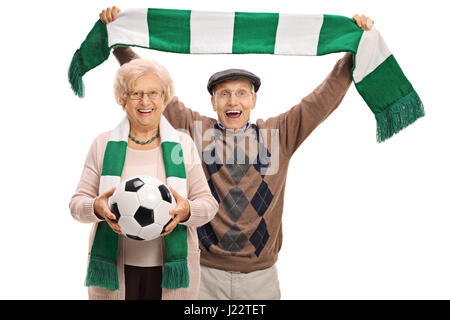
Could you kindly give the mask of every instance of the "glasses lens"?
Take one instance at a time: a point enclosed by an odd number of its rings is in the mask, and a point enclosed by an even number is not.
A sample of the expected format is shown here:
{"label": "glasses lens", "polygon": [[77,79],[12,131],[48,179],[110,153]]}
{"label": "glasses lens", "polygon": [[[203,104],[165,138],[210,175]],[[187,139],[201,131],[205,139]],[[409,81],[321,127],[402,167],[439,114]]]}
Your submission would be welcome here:
{"label": "glasses lens", "polygon": [[223,99],[227,99],[231,97],[234,92],[234,95],[239,98],[244,98],[248,96],[249,96],[250,92],[245,89],[239,89],[235,91],[227,90],[223,90],[219,92],[218,97],[219,98]]}
{"label": "glasses lens", "polygon": [[153,90],[148,93],[151,99],[157,99],[161,97],[161,92],[156,90]]}
{"label": "glasses lens", "polygon": [[129,95],[132,100],[138,100],[142,99],[143,95],[143,92],[131,92]]}
{"label": "glasses lens", "polygon": [[248,91],[244,89],[241,89],[237,91],[236,94],[239,97],[244,97],[248,96]]}

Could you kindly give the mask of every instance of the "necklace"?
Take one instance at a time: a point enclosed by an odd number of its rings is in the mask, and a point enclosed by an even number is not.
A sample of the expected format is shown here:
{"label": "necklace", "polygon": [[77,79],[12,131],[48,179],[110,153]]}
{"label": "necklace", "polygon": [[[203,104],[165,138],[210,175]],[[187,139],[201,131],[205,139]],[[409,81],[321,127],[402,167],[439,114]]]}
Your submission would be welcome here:
{"label": "necklace", "polygon": [[136,139],[130,134],[128,136],[132,141],[138,144],[143,145],[149,144],[155,140],[155,139],[159,137],[159,131],[157,134],[150,139],[146,141],[140,141]]}

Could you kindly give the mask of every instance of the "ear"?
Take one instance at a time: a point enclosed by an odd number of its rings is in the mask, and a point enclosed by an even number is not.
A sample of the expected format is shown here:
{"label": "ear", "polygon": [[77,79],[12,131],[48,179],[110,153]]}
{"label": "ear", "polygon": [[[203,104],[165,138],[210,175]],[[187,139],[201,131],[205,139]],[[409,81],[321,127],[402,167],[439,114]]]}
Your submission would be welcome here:
{"label": "ear", "polygon": [[212,94],[211,99],[211,103],[215,112],[217,112],[216,101],[215,102],[215,98]]}
{"label": "ear", "polygon": [[255,93],[253,93],[253,98],[252,96],[253,100],[253,104],[251,108],[252,109],[254,109],[256,105],[257,98],[257,94]]}
{"label": "ear", "polygon": [[168,96],[164,93],[163,105],[164,103],[166,107],[168,105],[170,101],[168,100]]}

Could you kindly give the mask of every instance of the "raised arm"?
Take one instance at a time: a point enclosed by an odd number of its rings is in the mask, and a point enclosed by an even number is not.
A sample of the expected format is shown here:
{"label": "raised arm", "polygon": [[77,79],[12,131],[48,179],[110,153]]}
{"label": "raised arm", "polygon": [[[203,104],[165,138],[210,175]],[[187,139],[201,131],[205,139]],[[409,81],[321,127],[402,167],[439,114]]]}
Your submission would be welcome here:
{"label": "raised arm", "polygon": [[[279,129],[280,149],[286,156],[290,157],[301,144],[318,125],[324,120],[338,107],[346,93],[352,81],[351,70],[353,66],[353,57],[351,53],[346,53],[344,57],[337,62],[332,71],[320,85],[297,105],[293,107],[288,111],[276,117],[270,118],[265,122],[260,120],[259,126],[263,127]],[[370,30],[375,22],[367,16],[355,14],[353,18],[358,26],[366,31]]]}
{"label": "raised arm", "polygon": [[326,119],[340,104],[348,89],[352,81],[351,72],[353,61],[351,53],[346,53],[344,57],[337,62],[331,72],[321,84],[298,104],[293,107],[288,111],[265,121],[257,124],[262,127],[279,129],[279,134],[280,152],[283,152],[286,156],[290,157],[300,145],[320,123]]}
{"label": "raised arm", "polygon": [[122,65],[126,63],[131,61],[131,60],[140,58],[140,56],[133,51],[131,47],[125,47],[117,46],[113,48],[113,54],[118,61],[120,65]]}

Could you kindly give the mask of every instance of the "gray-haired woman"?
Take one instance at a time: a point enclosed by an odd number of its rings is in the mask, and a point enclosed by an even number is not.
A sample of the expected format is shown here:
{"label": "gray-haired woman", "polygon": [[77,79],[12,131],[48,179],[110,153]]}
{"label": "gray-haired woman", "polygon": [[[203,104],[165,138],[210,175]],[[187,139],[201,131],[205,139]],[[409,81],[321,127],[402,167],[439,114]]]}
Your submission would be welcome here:
{"label": "gray-haired woman", "polygon": [[[114,188],[100,192],[100,184],[105,150],[113,132],[109,131],[99,135],[94,141],[88,153],[79,184],[70,204],[70,210],[73,217],[83,223],[93,223],[90,239],[90,258],[92,258],[92,248],[99,223],[106,221],[110,228],[119,234],[117,256],[115,263],[118,277],[118,290],[109,290],[104,287],[89,286],[89,299],[196,299],[199,287],[199,262],[200,254],[196,228],[210,221],[217,211],[218,205],[211,193],[204,175],[198,152],[189,135],[176,131],[184,159],[186,179],[186,197],[181,196],[178,191],[170,188],[177,202],[176,208],[171,211],[174,217],[171,223],[166,226],[164,236],[170,234],[178,224],[187,226],[189,287],[174,290],[161,288],[161,282],[165,258],[163,237],[150,241],[135,241],[122,235],[119,225],[115,222],[116,218],[109,208],[108,199],[114,192]],[[166,68],[155,62],[143,59],[137,59],[120,67],[117,73],[114,87],[115,99],[125,112],[129,127],[125,159],[120,177],[120,182],[135,175],[151,175],[166,183],[165,169],[161,145],[160,126],[162,122],[162,113],[173,96],[173,82]]]}

